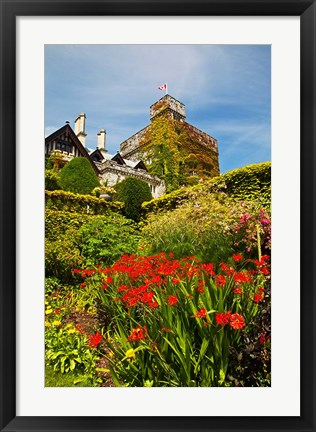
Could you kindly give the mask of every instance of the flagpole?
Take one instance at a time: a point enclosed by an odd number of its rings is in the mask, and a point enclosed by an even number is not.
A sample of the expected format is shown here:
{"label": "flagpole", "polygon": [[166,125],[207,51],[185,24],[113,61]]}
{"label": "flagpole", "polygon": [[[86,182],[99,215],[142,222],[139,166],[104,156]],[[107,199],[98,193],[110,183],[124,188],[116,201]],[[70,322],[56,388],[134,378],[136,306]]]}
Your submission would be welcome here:
{"label": "flagpole", "polygon": [[168,92],[168,84],[166,82],[166,90],[165,88],[166,91],[166,95]]}

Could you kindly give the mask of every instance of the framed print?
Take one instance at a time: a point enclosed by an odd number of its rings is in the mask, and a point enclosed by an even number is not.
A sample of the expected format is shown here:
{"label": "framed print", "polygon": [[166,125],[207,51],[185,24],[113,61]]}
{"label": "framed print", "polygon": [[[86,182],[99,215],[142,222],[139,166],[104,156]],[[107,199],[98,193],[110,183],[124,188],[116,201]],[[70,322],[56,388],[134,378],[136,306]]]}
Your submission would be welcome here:
{"label": "framed print", "polygon": [[314,431],[315,365],[314,231],[315,59],[315,1],[177,2],[44,1],[38,2],[2,0],[1,5],[1,329],[1,431],[60,430],[281,430]]}

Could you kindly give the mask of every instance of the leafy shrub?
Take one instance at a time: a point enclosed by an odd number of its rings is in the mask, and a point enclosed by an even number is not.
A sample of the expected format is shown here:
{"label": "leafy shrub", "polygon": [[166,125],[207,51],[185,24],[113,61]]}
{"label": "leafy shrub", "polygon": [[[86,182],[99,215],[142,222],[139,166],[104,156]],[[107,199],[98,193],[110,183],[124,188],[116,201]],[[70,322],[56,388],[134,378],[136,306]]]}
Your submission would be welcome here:
{"label": "leafy shrub", "polygon": [[240,251],[250,258],[254,258],[263,254],[271,254],[271,218],[269,213],[265,210],[253,204],[247,204],[242,202],[239,206],[235,206],[233,210],[235,221],[231,229],[234,237],[234,247],[235,251]]}
{"label": "leafy shrub", "polygon": [[95,216],[79,215],[63,212],[48,211],[46,214],[46,224],[47,236],[45,246],[45,268],[47,277],[55,277],[65,283],[69,283],[74,282],[73,269],[87,266],[96,265],[100,263],[107,265],[111,264],[123,254],[132,252],[137,249],[139,238],[139,233],[135,224],[121,215],[114,213],[108,216]]}
{"label": "leafy shrub", "polygon": [[50,240],[46,239],[45,244],[45,269],[46,277],[54,277],[64,283],[69,283],[73,280],[72,269],[80,267],[84,264],[84,257],[81,256],[75,240],[76,231],[73,229],[69,229],[64,235],[60,235],[56,240]]}
{"label": "leafy shrub", "polygon": [[199,199],[193,195],[190,200],[183,202],[185,203],[174,210],[154,215],[152,214],[147,218],[146,223],[142,229],[142,235],[145,251],[151,254],[162,252],[172,252],[177,259],[187,256],[193,255],[204,262],[209,261],[217,263],[225,259],[232,254],[233,238],[230,231],[231,221],[231,210],[227,203],[221,203],[210,194],[204,192],[199,195]]}
{"label": "leafy shrub", "polygon": [[116,212],[121,212],[124,205],[119,202],[111,202],[89,195],[85,195],[75,194],[70,192],[60,191],[45,191],[46,209],[72,212],[88,214],[90,215],[95,214],[105,215],[110,213],[111,211]]}
{"label": "leafy shrub", "polygon": [[106,265],[110,265],[124,254],[133,252],[137,249],[139,238],[139,233],[135,224],[131,221],[124,218],[123,216],[118,215],[111,218],[94,218],[82,225],[76,234],[75,238],[77,246],[85,260],[87,266],[99,264]]}
{"label": "leafy shrub", "polygon": [[151,199],[152,197],[149,186],[146,182],[136,178],[129,177],[124,180],[115,186],[117,193],[116,200],[124,202],[124,213],[126,217],[135,221],[139,221],[141,216],[141,206],[143,202]]}
{"label": "leafy shrub", "polygon": [[61,189],[59,182],[60,182],[60,177],[57,171],[53,170],[50,170],[46,169],[45,172],[45,190],[54,191],[52,190],[57,190]]}
{"label": "leafy shrub", "polygon": [[53,210],[49,208],[45,208],[45,236],[46,240],[54,240],[58,239],[62,235],[64,235],[69,228],[79,229],[82,225],[92,218],[102,218],[102,216],[97,216],[93,215],[70,212],[61,210]]}
{"label": "leafy shrub", "polygon": [[60,182],[61,188],[65,191],[81,194],[89,194],[93,189],[99,185],[99,181],[96,174],[93,169],[91,165],[87,159],[83,157],[78,157],[73,159],[63,167],[60,173]]}

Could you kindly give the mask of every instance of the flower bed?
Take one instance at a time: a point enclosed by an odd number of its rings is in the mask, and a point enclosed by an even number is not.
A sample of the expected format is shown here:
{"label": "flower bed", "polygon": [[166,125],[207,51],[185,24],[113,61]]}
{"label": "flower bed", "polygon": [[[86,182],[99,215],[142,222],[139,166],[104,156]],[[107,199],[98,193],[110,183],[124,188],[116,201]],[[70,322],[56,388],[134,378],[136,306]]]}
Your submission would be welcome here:
{"label": "flower bed", "polygon": [[[270,285],[269,255],[263,255],[260,260],[244,259],[241,254],[234,254],[228,263],[223,263],[216,269],[212,263],[202,263],[192,256],[177,260],[170,254],[161,253],[153,256],[125,255],[110,267],[74,271],[85,279],[80,288],[96,291],[102,304],[102,312],[110,324],[105,331],[111,374],[116,385],[135,386],[211,386],[232,385],[227,376],[231,350],[240,351],[244,346],[246,337],[250,334],[256,339],[261,339],[262,347],[266,350],[270,335],[260,324],[261,306],[269,295]],[[265,385],[269,382],[269,365],[266,364]]]}

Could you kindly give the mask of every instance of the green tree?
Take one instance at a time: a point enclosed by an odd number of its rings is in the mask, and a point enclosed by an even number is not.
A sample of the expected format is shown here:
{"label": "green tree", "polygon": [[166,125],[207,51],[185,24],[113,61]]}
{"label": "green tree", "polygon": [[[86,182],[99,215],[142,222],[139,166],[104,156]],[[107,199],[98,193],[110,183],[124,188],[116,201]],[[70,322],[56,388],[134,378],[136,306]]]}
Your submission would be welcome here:
{"label": "green tree", "polygon": [[60,172],[60,185],[63,190],[75,193],[82,194],[89,194],[93,189],[99,185],[99,181],[92,167],[87,159],[82,157],[72,159],[69,163],[68,162]]}
{"label": "green tree", "polygon": [[133,220],[137,222],[140,220],[141,214],[141,207],[142,203],[146,201],[150,201],[152,197],[149,186],[146,182],[136,178],[129,177],[124,180],[116,185],[115,188],[117,192],[115,199],[124,203],[124,213],[126,217]]}

